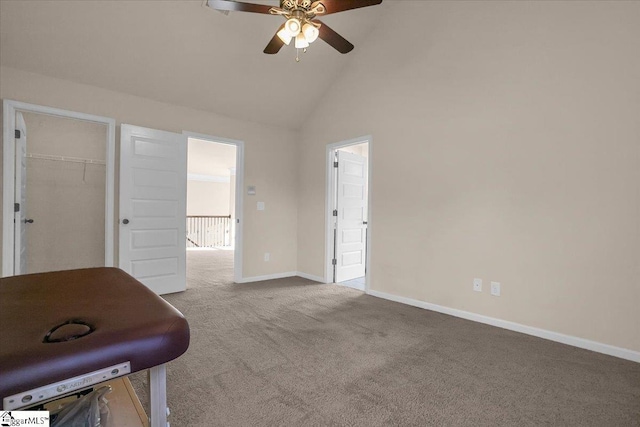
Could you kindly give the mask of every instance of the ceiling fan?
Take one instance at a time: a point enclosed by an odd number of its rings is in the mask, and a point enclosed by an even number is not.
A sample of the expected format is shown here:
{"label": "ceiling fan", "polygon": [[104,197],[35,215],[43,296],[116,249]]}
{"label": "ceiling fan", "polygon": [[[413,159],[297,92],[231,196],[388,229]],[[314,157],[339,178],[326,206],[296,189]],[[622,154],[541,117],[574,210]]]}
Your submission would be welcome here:
{"label": "ceiling fan", "polygon": [[284,44],[289,45],[294,39],[296,49],[305,49],[319,37],[344,55],[354,49],[354,45],[318,19],[317,17],[358,8],[366,7],[380,4],[384,0],[321,0],[317,1],[307,0],[280,0],[280,7],[229,0],[208,0],[209,7],[222,11],[237,11],[276,15],[283,16],[287,20],[277,31],[264,50],[265,54],[277,54]]}

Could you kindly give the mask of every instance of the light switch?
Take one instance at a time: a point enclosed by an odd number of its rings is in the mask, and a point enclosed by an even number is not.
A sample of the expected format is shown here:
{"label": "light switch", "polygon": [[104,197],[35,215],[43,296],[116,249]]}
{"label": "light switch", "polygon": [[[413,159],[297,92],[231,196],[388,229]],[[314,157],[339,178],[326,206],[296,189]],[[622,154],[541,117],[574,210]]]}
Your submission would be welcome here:
{"label": "light switch", "polygon": [[496,296],[501,296],[501,286],[499,282],[493,282],[492,280],[491,285],[491,295]]}
{"label": "light switch", "polygon": [[265,202],[257,202],[257,210],[260,211],[264,211],[265,209]]}

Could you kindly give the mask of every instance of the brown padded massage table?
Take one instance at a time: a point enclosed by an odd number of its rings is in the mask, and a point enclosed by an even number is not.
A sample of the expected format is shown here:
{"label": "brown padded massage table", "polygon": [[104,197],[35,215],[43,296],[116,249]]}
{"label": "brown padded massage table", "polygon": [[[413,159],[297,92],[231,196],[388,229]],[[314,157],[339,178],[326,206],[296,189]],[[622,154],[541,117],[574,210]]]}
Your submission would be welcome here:
{"label": "brown padded massage table", "polygon": [[121,270],[114,268],[93,268],[0,278],[0,401],[4,410],[25,408],[91,387],[99,383],[149,368],[150,419],[152,427],[167,427],[166,382],[166,363],[183,354],[189,346],[189,325],[181,313],[138,281]]}

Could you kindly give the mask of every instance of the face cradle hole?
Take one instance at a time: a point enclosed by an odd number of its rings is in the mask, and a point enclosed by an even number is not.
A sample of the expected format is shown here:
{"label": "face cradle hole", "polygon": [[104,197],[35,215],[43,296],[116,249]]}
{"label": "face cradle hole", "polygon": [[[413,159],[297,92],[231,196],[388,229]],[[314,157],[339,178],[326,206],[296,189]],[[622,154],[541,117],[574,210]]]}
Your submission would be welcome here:
{"label": "face cradle hole", "polygon": [[72,319],[54,327],[46,334],[43,340],[43,343],[54,343],[71,341],[88,335],[94,331],[96,328],[84,321]]}

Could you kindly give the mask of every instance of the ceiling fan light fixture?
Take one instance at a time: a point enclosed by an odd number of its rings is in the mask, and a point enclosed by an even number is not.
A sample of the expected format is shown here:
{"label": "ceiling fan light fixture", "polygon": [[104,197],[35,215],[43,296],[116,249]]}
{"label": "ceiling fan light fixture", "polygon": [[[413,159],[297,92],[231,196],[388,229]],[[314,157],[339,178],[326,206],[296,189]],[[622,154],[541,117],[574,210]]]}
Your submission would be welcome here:
{"label": "ceiling fan light fixture", "polygon": [[290,33],[286,28],[282,28],[277,34],[281,41],[287,45],[289,45],[293,37]]}
{"label": "ceiling fan light fixture", "polygon": [[319,30],[313,25],[309,23],[305,23],[302,29],[303,35],[304,33],[305,38],[308,43],[312,43],[318,38],[319,34]]}
{"label": "ceiling fan light fixture", "polygon": [[299,33],[296,37],[295,42],[295,46],[297,49],[306,48],[309,46],[309,43],[305,37],[304,33]]}
{"label": "ceiling fan light fixture", "polygon": [[285,28],[289,33],[292,37],[296,37],[301,31],[301,25],[300,20],[299,20],[295,18],[291,18],[285,22]]}
{"label": "ceiling fan light fixture", "polygon": [[327,15],[381,4],[384,0],[278,0],[279,6],[271,6],[264,3],[276,3],[276,0],[262,1],[258,3],[253,3],[249,0],[202,0],[210,8],[226,13],[230,11],[247,12],[281,16],[286,22],[280,26],[263,51],[266,54],[272,55],[278,53],[285,44],[290,45],[292,39],[296,38],[295,45],[298,52],[301,48],[305,51],[309,44],[320,38],[342,54],[350,53],[354,48],[353,44],[316,18],[320,15]]}

